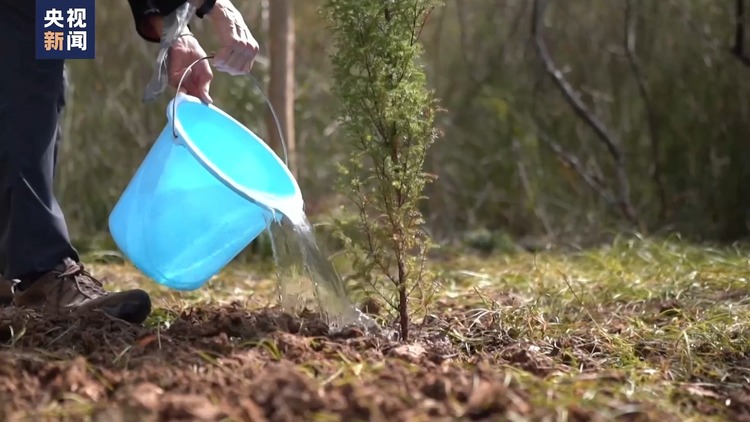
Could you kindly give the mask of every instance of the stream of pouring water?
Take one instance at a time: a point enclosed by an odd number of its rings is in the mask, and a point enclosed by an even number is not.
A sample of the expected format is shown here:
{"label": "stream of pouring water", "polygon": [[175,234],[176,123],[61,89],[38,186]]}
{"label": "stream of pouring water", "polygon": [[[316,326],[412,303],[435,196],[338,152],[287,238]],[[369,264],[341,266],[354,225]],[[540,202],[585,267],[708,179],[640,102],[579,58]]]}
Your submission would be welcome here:
{"label": "stream of pouring water", "polygon": [[314,300],[323,317],[332,329],[339,329],[349,326],[357,326],[368,332],[378,331],[378,326],[373,320],[354,306],[351,302],[343,281],[332,264],[321,251],[317,244],[313,229],[304,213],[286,213],[279,223],[272,221],[268,230],[272,244],[273,252],[279,283],[279,292],[282,307],[289,310],[299,310],[311,305],[310,301]]}

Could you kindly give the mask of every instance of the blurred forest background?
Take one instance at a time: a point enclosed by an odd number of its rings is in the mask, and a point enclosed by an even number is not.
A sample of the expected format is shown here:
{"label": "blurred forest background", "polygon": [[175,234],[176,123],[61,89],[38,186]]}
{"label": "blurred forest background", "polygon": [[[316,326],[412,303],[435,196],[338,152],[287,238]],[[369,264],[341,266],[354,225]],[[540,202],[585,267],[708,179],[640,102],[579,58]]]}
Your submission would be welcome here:
{"label": "blurred forest background", "polygon": [[[750,59],[742,24],[742,0],[448,0],[433,12],[423,33],[424,63],[429,82],[444,109],[437,122],[444,134],[432,148],[426,170],[440,178],[428,187],[424,210],[435,241],[468,241],[484,249],[517,242],[532,247],[563,243],[587,243],[624,230],[649,235],[672,232],[694,239],[729,241],[744,239],[750,230]],[[154,67],[158,46],[138,38],[125,0],[97,8],[97,60],[69,62],[70,86],[63,126],[58,192],[76,240],[106,236],[108,213],[166,122],[166,105],[173,90],[153,104],[140,101]],[[330,36],[319,10],[324,0],[235,0],[262,49],[252,74],[265,83],[282,115],[292,115],[285,126],[294,142],[295,168],[312,220],[322,221],[342,203],[333,187],[337,175],[334,163],[345,155],[331,93]],[[276,142],[263,99],[249,79],[215,72],[211,95],[219,106],[272,143]],[[210,23],[196,19],[192,26],[208,53],[217,44]]]}

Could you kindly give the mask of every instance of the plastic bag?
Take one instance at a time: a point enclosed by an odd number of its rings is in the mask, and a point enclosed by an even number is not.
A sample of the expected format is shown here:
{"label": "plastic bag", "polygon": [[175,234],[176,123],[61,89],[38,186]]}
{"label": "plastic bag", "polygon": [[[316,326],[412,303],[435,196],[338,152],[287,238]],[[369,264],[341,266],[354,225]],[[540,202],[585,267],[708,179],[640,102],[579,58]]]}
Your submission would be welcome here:
{"label": "plastic bag", "polygon": [[163,31],[161,35],[160,48],[154,69],[153,75],[146,87],[144,92],[143,101],[148,102],[158,99],[165,91],[168,85],[168,80],[167,61],[169,48],[178,36],[182,35],[188,23],[192,18],[196,10],[195,6],[188,2],[186,2],[172,13],[164,18]]}

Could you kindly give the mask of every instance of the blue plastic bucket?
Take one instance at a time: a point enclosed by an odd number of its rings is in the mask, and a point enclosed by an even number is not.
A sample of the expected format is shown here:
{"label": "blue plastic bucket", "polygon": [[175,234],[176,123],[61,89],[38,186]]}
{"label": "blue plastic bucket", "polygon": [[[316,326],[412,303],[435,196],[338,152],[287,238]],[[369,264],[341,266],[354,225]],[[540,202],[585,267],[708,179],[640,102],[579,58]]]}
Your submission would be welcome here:
{"label": "blue plastic bucket", "polygon": [[257,135],[214,105],[207,105],[194,97],[179,93],[167,106],[168,122],[116,204],[109,218],[109,230],[118,247],[139,270],[160,284],[177,290],[194,290],[204,285],[267,228],[273,219],[280,220],[281,215],[266,204],[283,204],[290,209],[302,209],[303,205],[300,189],[292,174],[276,154]]}

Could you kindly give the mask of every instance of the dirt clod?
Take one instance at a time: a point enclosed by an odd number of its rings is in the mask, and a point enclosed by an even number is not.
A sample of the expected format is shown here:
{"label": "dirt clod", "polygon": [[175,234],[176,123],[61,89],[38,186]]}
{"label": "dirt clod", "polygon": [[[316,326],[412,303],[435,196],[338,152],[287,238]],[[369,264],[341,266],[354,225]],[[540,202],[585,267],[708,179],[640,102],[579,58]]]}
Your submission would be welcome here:
{"label": "dirt clod", "polygon": [[390,351],[389,355],[413,363],[418,363],[425,355],[428,351],[420,344],[404,344],[406,345],[401,345],[394,348]]}

